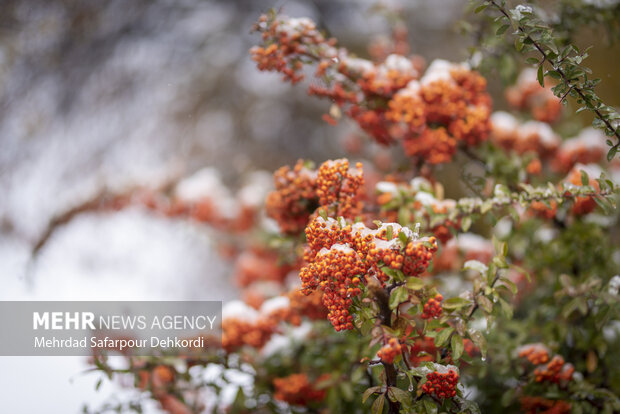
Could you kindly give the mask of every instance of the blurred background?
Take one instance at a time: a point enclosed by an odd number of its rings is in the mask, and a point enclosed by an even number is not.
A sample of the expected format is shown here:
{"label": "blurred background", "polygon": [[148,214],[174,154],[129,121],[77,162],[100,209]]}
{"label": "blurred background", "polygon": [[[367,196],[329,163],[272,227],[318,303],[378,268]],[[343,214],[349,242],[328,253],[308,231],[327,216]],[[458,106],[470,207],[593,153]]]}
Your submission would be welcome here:
{"label": "blurred background", "polygon": [[[184,220],[169,220],[136,206],[118,211],[73,213],[66,221],[62,216],[103,193],[120,193],[136,188],[158,188],[206,167],[229,188],[239,188],[255,170],[272,171],[301,157],[317,161],[343,156],[342,141],[356,128],[346,121],[333,128],[320,120],[330,103],[308,98],[305,88],[282,83],[278,74],[258,72],[247,50],[259,40],[250,30],[259,15],[274,7],[289,15],[310,17],[345,47],[365,58],[368,44],[376,35],[390,35],[389,19],[375,11],[378,1],[186,0],[170,1],[3,0],[0,10],[0,300],[228,300],[238,295],[230,279],[230,265],[216,253],[218,239],[201,225]],[[3,412],[30,413],[77,413],[84,403],[95,406],[110,397],[122,399],[124,392],[107,383],[96,393],[94,385],[97,378],[82,374],[87,367],[83,358],[46,358],[0,357],[0,399]],[[419,0],[396,2],[408,27],[412,51],[430,61],[435,58],[462,61],[472,40],[457,30],[465,2],[457,0]],[[618,105],[619,78],[612,73],[618,47],[594,49],[591,65],[607,86],[600,96]],[[499,80],[489,79],[497,108],[503,106]]]}

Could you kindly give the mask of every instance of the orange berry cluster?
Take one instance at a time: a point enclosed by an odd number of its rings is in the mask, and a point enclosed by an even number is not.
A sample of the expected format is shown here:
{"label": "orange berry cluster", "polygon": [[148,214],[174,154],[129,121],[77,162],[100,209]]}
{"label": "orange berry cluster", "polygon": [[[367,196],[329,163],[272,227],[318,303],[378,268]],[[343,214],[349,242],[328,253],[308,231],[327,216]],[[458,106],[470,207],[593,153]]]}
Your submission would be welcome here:
{"label": "orange berry cluster", "polygon": [[[491,101],[486,89],[486,80],[463,66],[452,65],[442,61],[435,61],[420,80],[423,60],[416,56],[406,57],[401,54],[389,54],[377,62],[351,57],[345,49],[334,47],[335,42],[324,38],[317,32],[314,24],[307,19],[295,19],[279,15],[271,18],[263,16],[255,27],[263,34],[264,46],[252,48],[252,54],[260,70],[269,70],[282,72],[286,80],[297,81],[303,76],[300,71],[301,59],[310,56],[316,65],[316,77],[322,81],[314,83],[309,87],[309,94],[329,99],[341,108],[343,112],[357,122],[360,127],[381,144],[390,144],[400,140],[407,155],[422,158],[431,163],[441,163],[450,161],[459,144],[474,146],[487,139],[490,127],[489,121]],[[329,115],[323,118],[332,124],[338,121]],[[407,48],[400,48],[402,54]]]}
{"label": "orange berry cluster", "polygon": [[490,138],[493,143],[507,151],[513,151],[519,154],[532,153],[537,156],[526,167],[527,172],[532,175],[539,174],[542,170],[541,160],[547,161],[552,171],[559,173],[567,173],[578,164],[586,164],[597,163],[603,160],[608,148],[605,134],[601,131],[590,128],[583,129],[578,135],[563,141],[548,124],[536,121],[529,121],[521,124],[514,115],[499,110],[491,115],[491,131]]}
{"label": "orange berry cluster", "polygon": [[313,289],[318,287],[323,293],[322,301],[329,311],[328,318],[337,331],[353,328],[353,316],[349,314],[349,309],[352,304],[352,297],[357,296],[361,293],[361,289],[354,286],[353,279],[359,284],[359,275],[365,274],[367,269],[355,251],[342,245],[336,244],[330,248],[322,251],[315,257],[315,261],[302,268],[300,275],[303,289]]}
{"label": "orange berry cluster", "polygon": [[459,379],[458,373],[454,369],[449,369],[446,373],[432,372],[426,375],[427,381],[423,384],[422,389],[423,392],[430,395],[434,394],[437,398],[442,399],[451,398],[456,395],[456,389]]}
{"label": "orange berry cluster", "polygon": [[[486,80],[475,72],[441,61],[435,61],[429,68],[419,84],[411,84],[397,95],[388,113],[388,117],[394,120],[405,117],[398,125],[402,128],[405,124],[408,129],[400,130],[405,153],[410,156],[422,157],[431,164],[450,162],[459,144],[470,146],[475,146],[487,139],[490,129],[491,100],[486,90]],[[399,94],[403,94],[409,98],[396,100]],[[410,122],[402,123],[410,118]]]}
{"label": "orange berry cluster", "polygon": [[423,308],[422,319],[428,319],[437,318],[441,315],[442,311],[441,301],[443,300],[443,296],[441,294],[437,294],[434,298],[431,298],[425,303]]}
{"label": "orange berry cluster", "polygon": [[[565,178],[562,182],[578,187],[582,187],[581,174],[582,170],[588,172],[589,178],[588,185],[592,187],[597,191],[600,189],[599,183],[593,178],[599,175],[600,169],[597,165],[593,164],[586,165],[578,164],[574,167]],[[576,216],[580,216],[588,214],[595,210],[597,205],[593,195],[584,197],[575,197],[569,212]],[[556,216],[558,208],[558,203],[554,200],[550,200],[548,207],[544,202],[538,201],[531,202],[529,208],[532,213],[543,218],[551,219]],[[564,191],[564,196],[571,196],[571,189]]]}
{"label": "orange berry cluster", "polygon": [[437,350],[434,343],[434,338],[423,336],[425,337],[418,337],[414,340],[413,344],[409,346],[408,354],[408,358],[410,362],[413,366],[419,366],[423,362],[429,362],[434,361]]}
{"label": "orange berry cluster", "polygon": [[334,58],[338,52],[334,49],[335,39],[325,39],[312,21],[307,18],[291,18],[281,15],[273,16],[262,15],[253,29],[262,33],[262,38],[265,45],[252,47],[250,51],[252,57],[260,70],[275,71],[282,73],[285,81],[290,81],[295,84],[304,78],[301,59],[309,56],[328,59]]}
{"label": "orange berry cluster", "polygon": [[554,171],[566,173],[578,163],[583,164],[598,163],[603,159],[607,151],[606,136],[602,131],[591,128],[586,128],[580,132],[577,136],[563,141],[552,159],[552,167]]}
{"label": "orange berry cluster", "polygon": [[563,381],[567,382],[571,380],[574,372],[574,368],[571,364],[567,364],[561,356],[557,355],[556,354],[546,366],[536,368],[534,372],[535,382],[544,382],[559,383]]}
{"label": "orange berry cluster", "polygon": [[322,217],[315,217],[308,225],[305,230],[307,245],[304,254],[304,260],[309,263],[313,261],[315,257],[323,248],[327,249],[336,244],[347,244],[352,242],[351,230],[351,226],[347,226],[342,220],[336,220],[332,218],[323,219]]}
{"label": "orange berry cluster", "polygon": [[[302,290],[294,290],[288,294],[290,302],[290,310],[299,317],[303,316],[311,320],[325,320],[329,312],[323,303],[321,292],[316,291],[306,295]],[[292,321],[288,321],[294,324]]]}
{"label": "orange berry cluster", "polygon": [[323,380],[325,376],[319,377],[314,384],[310,383],[308,376],[303,373],[298,374],[293,374],[286,377],[273,379],[273,384],[275,388],[274,399],[294,405],[298,405],[305,406],[312,402],[320,401],[324,399],[326,395],[326,391],[317,389],[315,384]]}
{"label": "orange berry cluster", "polygon": [[318,208],[324,209],[329,215],[353,218],[360,214],[363,206],[361,199],[361,193],[364,182],[362,167],[361,163],[356,164],[355,169],[349,168],[349,161],[344,159],[326,161],[319,167],[318,171],[311,170],[304,163],[300,159],[292,170],[287,165],[278,169],[274,175],[275,190],[267,195],[266,204],[267,215],[277,221],[282,231],[286,233],[298,233],[306,226],[310,216]]}
{"label": "orange berry cluster", "polygon": [[[578,163],[570,172],[566,178],[565,181],[577,186],[582,186],[581,177],[581,170],[589,172],[589,181],[588,185],[592,186],[595,190],[599,191],[599,185],[592,175],[599,171],[595,171],[599,169],[592,166],[584,166]],[[587,214],[593,211],[597,205],[595,199],[591,196],[587,197],[577,197],[571,209],[572,213],[578,216]]]}
{"label": "orange berry cluster", "polygon": [[519,349],[518,354],[519,357],[528,359],[532,364],[537,365],[547,363],[549,360],[549,351],[544,345],[540,344],[531,344],[523,346]]}
{"label": "orange berry cluster", "polygon": [[[397,21],[392,29],[391,38],[386,36],[379,36],[373,39],[368,47],[368,51],[371,57],[376,61],[383,61],[388,56],[392,54],[405,55],[409,54],[410,50],[410,47],[408,39],[408,30],[405,23]],[[420,62],[421,65],[424,62]]]}
{"label": "orange berry cluster", "polygon": [[327,161],[320,166],[316,183],[316,193],[319,199],[319,205],[327,209],[328,214],[338,217],[340,216],[349,218],[353,218],[361,213],[362,205],[360,199],[360,190],[364,182],[361,162],[356,164],[355,170],[349,168],[349,161],[345,159],[332,161]]}
{"label": "orange berry cluster", "polygon": [[547,81],[547,86],[543,87],[538,83],[535,69],[527,68],[522,72],[517,80],[516,85],[507,89],[505,95],[506,99],[511,106],[521,110],[530,111],[533,118],[539,121],[550,123],[554,122],[561,116],[562,106],[559,98],[554,95],[551,89],[551,85]]}
{"label": "orange berry cluster", "polygon": [[274,174],[275,191],[269,193],[266,199],[266,209],[267,215],[277,221],[281,230],[285,233],[296,233],[302,230],[306,225],[310,215],[318,205],[316,190],[316,172],[307,168],[301,159],[296,164],[293,169],[287,166],[280,167]]}
{"label": "orange berry cluster", "polygon": [[491,139],[493,143],[507,151],[513,151],[519,154],[523,154],[529,152],[535,153],[542,158],[554,159],[557,150],[561,143],[561,139],[548,124],[536,121],[530,121],[522,124],[511,114],[501,111],[492,114],[491,119]]}
{"label": "orange berry cluster", "polygon": [[[399,233],[404,230],[397,228],[401,226],[395,224],[384,224],[378,231],[373,240],[369,244],[369,249],[366,258],[369,263],[371,263],[379,281],[385,283],[390,277],[381,270],[382,264],[394,270],[400,270],[407,276],[418,276],[425,271],[433,257],[433,253],[437,251],[438,245],[435,237],[408,241],[404,248],[398,249]],[[392,226],[392,238],[388,239],[386,227]]]}
{"label": "orange berry cluster", "polygon": [[431,65],[420,82],[414,81],[399,91],[390,99],[385,117],[388,123],[391,136],[401,140],[406,154],[413,157],[420,157],[432,164],[450,162],[459,144],[470,146],[475,146],[487,139],[490,129],[491,100],[486,90],[486,80],[479,75],[464,68],[450,65],[445,62],[437,61]]}
{"label": "orange berry cluster", "polygon": [[[258,349],[262,348],[272,335],[279,331],[279,325],[283,322],[296,326],[300,325],[303,318],[314,320],[325,320],[328,314],[321,292],[309,292],[295,289],[287,293],[272,297],[265,301],[264,297],[259,298],[259,303],[248,303],[242,305],[248,305],[255,309],[247,308],[237,309],[236,314],[225,317],[222,322],[222,343],[225,350],[231,352],[238,348],[246,345]],[[253,311],[258,308],[258,312]]]}
{"label": "orange berry cluster", "polygon": [[549,350],[542,344],[527,344],[518,349],[518,357],[525,358],[531,363],[538,366],[534,371],[534,378],[536,382],[546,382],[557,383],[570,381],[574,372],[574,368],[572,364],[565,362],[563,357],[556,355],[550,360]]}
{"label": "orange berry cluster", "polygon": [[[368,277],[376,277],[381,284],[389,280],[389,276],[380,269],[384,266],[403,271],[407,275],[415,276],[424,272],[438,247],[435,238],[413,240],[411,231],[395,223],[383,224],[378,230],[371,230],[362,223],[350,225],[342,218],[337,219],[317,217],[306,228],[307,245],[304,257],[307,264],[299,271],[303,289],[308,292],[318,289],[324,293],[323,302],[330,311],[328,317],[337,330],[352,329],[352,317],[349,312],[353,297],[361,294],[361,287]],[[403,231],[408,238],[405,247],[398,235]]]}
{"label": "orange berry cluster", "polygon": [[531,212],[535,215],[541,218],[548,219],[552,219],[556,216],[558,207],[558,203],[554,200],[550,200],[548,205],[541,201],[535,201],[531,202],[529,207]]}
{"label": "orange berry cluster", "polygon": [[234,318],[227,318],[222,321],[222,343],[223,347],[227,352],[231,352],[240,347],[247,345],[256,348],[262,348],[276,330],[276,325],[271,321],[267,319],[260,319],[254,322],[247,321]]}
{"label": "orange berry cluster", "polygon": [[260,248],[251,248],[242,252],[237,258],[235,262],[234,278],[237,284],[242,287],[247,287],[259,281],[271,281],[279,283],[283,282],[288,272],[292,270],[293,266],[279,264],[279,255],[275,252]]}
{"label": "orange berry cluster", "polygon": [[402,350],[402,346],[396,338],[391,338],[388,342],[388,344],[384,345],[377,353],[377,355],[384,363],[391,364],[397,356],[401,354]]}
{"label": "orange berry cluster", "polygon": [[559,400],[550,400],[542,397],[526,396],[519,399],[524,413],[529,414],[569,414],[571,411],[571,404],[565,401]]}
{"label": "orange berry cluster", "polygon": [[[172,414],[188,414],[192,412],[191,406],[194,401],[182,400],[177,396],[178,390],[175,383],[176,377],[174,368],[166,365],[157,365],[151,369],[139,369],[136,373],[136,387],[140,390],[149,390],[153,398],[160,404],[163,411]],[[194,409],[203,410],[205,406],[200,402]]]}

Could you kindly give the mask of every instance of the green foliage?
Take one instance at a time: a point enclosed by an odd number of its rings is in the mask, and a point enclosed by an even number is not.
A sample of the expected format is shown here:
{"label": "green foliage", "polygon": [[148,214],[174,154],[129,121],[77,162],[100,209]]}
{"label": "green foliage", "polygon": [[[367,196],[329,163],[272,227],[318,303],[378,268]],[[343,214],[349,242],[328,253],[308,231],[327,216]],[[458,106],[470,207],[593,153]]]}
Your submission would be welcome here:
{"label": "green foliage", "polygon": [[[544,85],[546,76],[558,81],[552,89],[553,93],[563,101],[569,96],[574,99],[579,106],[577,113],[587,109],[595,115],[593,126],[604,131],[607,136],[615,138],[616,142],[608,141],[610,147],[607,157],[612,160],[620,149],[620,114],[612,107],[604,103],[596,93],[594,89],[601,79],[591,78],[592,71],[582,63],[588,56],[588,49],[581,51],[571,39],[577,24],[585,22],[593,23],[594,17],[605,23],[610,33],[617,33],[618,14],[612,10],[600,12],[592,6],[584,9],[591,12],[583,14],[579,2],[560,2],[560,6],[562,19],[554,27],[538,16],[542,14],[531,1],[529,6],[518,5],[513,8],[508,6],[505,0],[477,0],[473,2],[476,13],[486,12],[493,13],[494,18],[491,27],[496,27],[495,36],[489,36],[491,44],[504,44],[499,37],[511,34],[514,39],[514,50],[528,56],[526,60],[528,64],[538,65],[537,77],[540,84]],[[506,79],[514,78],[517,65],[509,58],[510,54],[496,53],[500,55],[500,64]]]}

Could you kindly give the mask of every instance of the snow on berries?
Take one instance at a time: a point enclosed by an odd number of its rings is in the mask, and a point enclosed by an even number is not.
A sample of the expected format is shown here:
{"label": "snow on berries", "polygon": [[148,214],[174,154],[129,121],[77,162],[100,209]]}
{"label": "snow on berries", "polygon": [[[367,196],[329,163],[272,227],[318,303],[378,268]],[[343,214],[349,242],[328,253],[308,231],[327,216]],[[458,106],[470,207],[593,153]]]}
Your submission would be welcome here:
{"label": "snow on berries", "polygon": [[426,381],[422,386],[422,391],[427,394],[432,395],[439,399],[445,399],[454,397],[456,394],[459,377],[458,368],[452,365],[448,365],[446,366],[438,364],[434,364],[435,370],[426,374]]}
{"label": "snow on berries", "polygon": [[529,361],[534,365],[543,364],[549,361],[549,351],[547,347],[542,344],[537,343],[535,344],[531,344],[525,345],[521,347],[517,350],[518,357],[525,358]]}
{"label": "snow on berries", "polygon": [[307,248],[304,255],[307,264],[301,269],[300,274],[303,289],[309,292],[319,288],[323,293],[323,302],[329,311],[328,318],[337,330],[353,329],[353,318],[349,311],[353,303],[353,297],[359,297],[368,278],[373,278],[383,285],[391,278],[386,272],[387,268],[400,271],[406,276],[418,276],[426,270],[437,247],[436,238],[417,238],[413,231],[396,223],[384,223],[374,231],[361,223],[349,224],[342,218],[338,219],[317,217],[306,227]]}

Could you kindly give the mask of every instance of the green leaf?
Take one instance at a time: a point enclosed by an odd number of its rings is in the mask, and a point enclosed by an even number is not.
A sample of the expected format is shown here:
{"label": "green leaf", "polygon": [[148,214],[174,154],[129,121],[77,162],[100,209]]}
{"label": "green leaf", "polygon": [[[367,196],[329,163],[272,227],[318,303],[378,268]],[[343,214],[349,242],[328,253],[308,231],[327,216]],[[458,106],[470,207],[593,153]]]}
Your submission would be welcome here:
{"label": "green leaf", "polygon": [[453,297],[443,301],[442,306],[445,309],[456,309],[463,308],[463,307],[471,305],[471,301],[467,299],[459,297]]}
{"label": "green leaf", "polygon": [[487,354],[487,344],[486,339],[480,331],[471,331],[473,332],[469,332],[469,337],[480,350],[482,358],[485,359]]}
{"label": "green leaf", "polygon": [[481,12],[487,8],[489,4],[485,2],[484,3],[480,5],[474,9],[474,13],[477,14]]}
{"label": "green leaf", "polygon": [[383,413],[383,408],[385,401],[385,395],[381,394],[374,402],[372,405],[371,410],[371,414],[379,414]]}
{"label": "green leaf", "polygon": [[506,285],[513,295],[517,293],[518,289],[516,283],[506,277],[500,277],[500,281]]}
{"label": "green leaf", "polygon": [[515,393],[515,388],[510,388],[502,395],[501,399],[501,403],[503,407],[509,407],[513,401]]}
{"label": "green leaf", "polygon": [[493,309],[493,303],[485,296],[481,295],[479,296],[478,296],[476,300],[480,307],[487,313],[491,313]]}
{"label": "green leaf", "polygon": [[426,411],[427,414],[437,414],[438,410],[436,404],[430,400],[424,399],[423,401],[424,407]]}
{"label": "green leaf", "polygon": [[[402,225],[409,225],[410,221],[410,217],[411,217],[409,209],[403,206],[399,208],[398,213],[398,222]],[[403,234],[402,232],[399,234]]]}
{"label": "green leaf", "polygon": [[453,335],[451,339],[452,357],[453,360],[456,361],[462,356],[464,348],[463,339],[460,335],[456,334],[454,335]]}
{"label": "green leaf", "polygon": [[461,222],[461,227],[464,232],[467,232],[471,226],[472,222],[472,220],[471,216],[467,216],[463,218]]}
{"label": "green leaf", "polygon": [[469,260],[464,264],[463,268],[466,270],[473,270],[478,272],[482,274],[484,274],[488,271],[488,267],[483,263],[477,260]]}
{"label": "green leaf", "polygon": [[501,255],[503,256],[495,256],[493,259],[493,263],[500,269],[505,269],[509,267],[506,261],[505,256],[506,255]]}
{"label": "green leaf", "polygon": [[450,327],[448,327],[438,332],[434,340],[435,345],[436,347],[440,347],[447,341],[449,336],[451,335],[454,330],[454,328]]}
{"label": "green leaf", "polygon": [[394,279],[396,279],[398,275],[396,270],[391,268],[388,266],[382,266],[380,270],[388,276]]}
{"label": "green leaf", "polygon": [[498,300],[500,304],[500,309],[504,317],[508,319],[512,319],[513,315],[513,309],[512,305],[500,297]]}
{"label": "green leaf", "polygon": [[412,399],[410,393],[399,388],[395,387],[389,387],[388,390],[388,396],[391,400],[395,402],[397,401],[403,404],[411,404]]}
{"label": "green leaf", "polygon": [[395,309],[400,304],[404,302],[408,299],[408,291],[406,286],[400,286],[391,291],[390,295],[389,304],[390,309]]}
{"label": "green leaf", "polygon": [[562,314],[564,318],[568,317],[574,310],[578,309],[583,316],[587,313],[588,309],[587,303],[585,298],[581,297],[574,297],[568,304],[563,307]]}
{"label": "green leaf", "polygon": [[580,170],[581,176],[581,180],[582,186],[586,186],[589,185],[589,177],[586,171],[582,170]]}
{"label": "green leaf", "polygon": [[521,51],[522,50],[524,45],[523,41],[520,37],[516,37],[515,40],[515,47],[517,51]]}
{"label": "green leaf", "polygon": [[406,247],[408,243],[408,239],[407,235],[403,232],[399,232],[398,237],[403,246],[405,246]]}
{"label": "green leaf", "polygon": [[511,25],[506,24],[499,27],[496,32],[496,35],[501,35],[506,32],[506,31],[510,26]]}
{"label": "green leaf", "polygon": [[480,208],[480,213],[483,214],[484,214],[491,210],[493,206],[493,202],[490,198],[489,200],[485,200],[482,204]]}
{"label": "green leaf", "polygon": [[537,78],[540,85],[540,86],[544,87],[544,80],[543,69],[543,65],[541,64],[538,69],[537,74]]}
{"label": "green leaf", "polygon": [[340,387],[341,393],[345,401],[352,401],[354,397],[353,387],[351,383],[346,381],[340,383]]}
{"label": "green leaf", "polygon": [[327,221],[328,217],[327,216],[327,211],[326,213],[325,209],[321,208],[322,209],[319,209],[318,213],[321,218],[323,218],[323,220]]}
{"label": "green leaf", "polygon": [[386,234],[387,240],[391,240],[393,236],[393,228],[390,224],[386,229]]}
{"label": "green leaf", "polygon": [[406,286],[408,289],[415,290],[419,290],[423,288],[424,286],[424,282],[422,279],[415,277],[411,276],[406,279]]}

